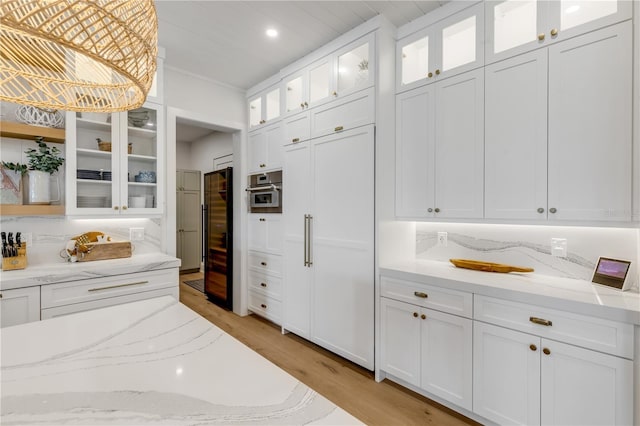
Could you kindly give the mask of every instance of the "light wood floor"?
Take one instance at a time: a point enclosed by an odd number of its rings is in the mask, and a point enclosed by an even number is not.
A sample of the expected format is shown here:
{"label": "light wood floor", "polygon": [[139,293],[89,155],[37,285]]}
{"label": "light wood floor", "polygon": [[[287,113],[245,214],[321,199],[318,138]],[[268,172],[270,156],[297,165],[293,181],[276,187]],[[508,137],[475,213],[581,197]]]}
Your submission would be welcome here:
{"label": "light wood floor", "polygon": [[293,334],[282,335],[280,327],[255,315],[241,317],[216,306],[207,300],[203,294],[181,282],[201,278],[202,273],[181,275],[180,294],[180,301],[226,332],[234,337],[368,425],[428,425],[447,426],[477,424],[473,421],[417,394],[386,380],[380,383],[375,382],[372,373]]}

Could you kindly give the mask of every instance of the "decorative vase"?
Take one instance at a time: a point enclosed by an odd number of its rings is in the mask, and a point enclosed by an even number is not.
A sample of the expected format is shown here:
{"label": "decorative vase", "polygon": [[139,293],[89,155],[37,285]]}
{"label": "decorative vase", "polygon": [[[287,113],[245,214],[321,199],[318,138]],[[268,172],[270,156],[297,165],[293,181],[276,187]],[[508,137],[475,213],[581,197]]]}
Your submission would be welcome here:
{"label": "decorative vase", "polygon": [[50,183],[51,175],[47,172],[32,170],[27,171],[28,183],[28,204],[34,204],[47,205],[54,201],[59,201],[60,192],[58,179],[56,177],[56,181],[58,192],[58,199],[51,199]]}

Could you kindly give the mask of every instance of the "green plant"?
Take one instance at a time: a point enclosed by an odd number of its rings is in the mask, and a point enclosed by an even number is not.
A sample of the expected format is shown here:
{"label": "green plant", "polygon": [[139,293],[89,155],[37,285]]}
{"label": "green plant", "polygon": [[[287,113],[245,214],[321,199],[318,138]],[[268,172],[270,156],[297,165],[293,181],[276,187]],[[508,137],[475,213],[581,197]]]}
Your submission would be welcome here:
{"label": "green plant", "polygon": [[56,147],[49,148],[43,141],[43,138],[40,137],[35,139],[38,144],[38,149],[28,149],[25,153],[27,154],[28,162],[28,169],[33,170],[46,172],[52,174],[57,171],[64,162],[64,159],[58,155],[62,152]]}
{"label": "green plant", "polygon": [[3,167],[9,170],[13,170],[17,172],[20,172],[22,176],[23,175],[27,172],[29,166],[18,163],[8,162],[3,161],[2,164]]}
{"label": "green plant", "polygon": [[364,71],[369,69],[368,68],[369,64],[367,59],[363,59],[358,65],[360,71]]}

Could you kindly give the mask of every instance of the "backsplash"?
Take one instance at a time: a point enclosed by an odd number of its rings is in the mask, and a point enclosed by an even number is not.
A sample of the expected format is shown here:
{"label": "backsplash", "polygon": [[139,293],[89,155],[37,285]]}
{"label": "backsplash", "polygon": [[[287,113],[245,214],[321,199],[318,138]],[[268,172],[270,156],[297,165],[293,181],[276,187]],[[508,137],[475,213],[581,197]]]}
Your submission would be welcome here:
{"label": "backsplash", "polygon": [[[451,258],[465,258],[534,268],[537,273],[554,276],[591,280],[595,264],[600,256],[623,259],[638,263],[639,230],[631,228],[609,228],[546,226],[503,225],[442,223],[416,223],[415,242],[415,253],[416,259],[447,261]],[[551,256],[551,238],[565,238],[567,242],[567,257]],[[447,232],[447,246],[437,246],[437,232]]]}
{"label": "backsplash", "polygon": [[0,217],[0,229],[5,232],[13,232],[32,233],[32,243],[27,249],[29,264],[53,263],[66,262],[59,255],[60,251],[64,248],[66,241],[73,237],[89,231],[100,231],[110,236],[117,241],[129,240],[129,228],[136,227],[145,229],[144,241],[138,241],[132,242],[133,254],[151,253],[161,251],[161,226],[160,219],[128,218],[100,219],[74,219],[62,217],[48,217],[42,216],[12,217]]}

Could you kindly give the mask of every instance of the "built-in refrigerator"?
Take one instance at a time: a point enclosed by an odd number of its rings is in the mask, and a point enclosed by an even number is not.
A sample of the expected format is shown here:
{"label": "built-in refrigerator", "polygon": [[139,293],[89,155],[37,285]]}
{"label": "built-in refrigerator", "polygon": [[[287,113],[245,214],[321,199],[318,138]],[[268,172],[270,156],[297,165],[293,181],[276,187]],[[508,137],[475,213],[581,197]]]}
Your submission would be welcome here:
{"label": "built-in refrigerator", "polygon": [[203,208],[204,238],[205,292],[209,300],[227,309],[232,310],[233,280],[232,266],[233,262],[232,256],[233,204],[232,167],[204,174],[204,204]]}

